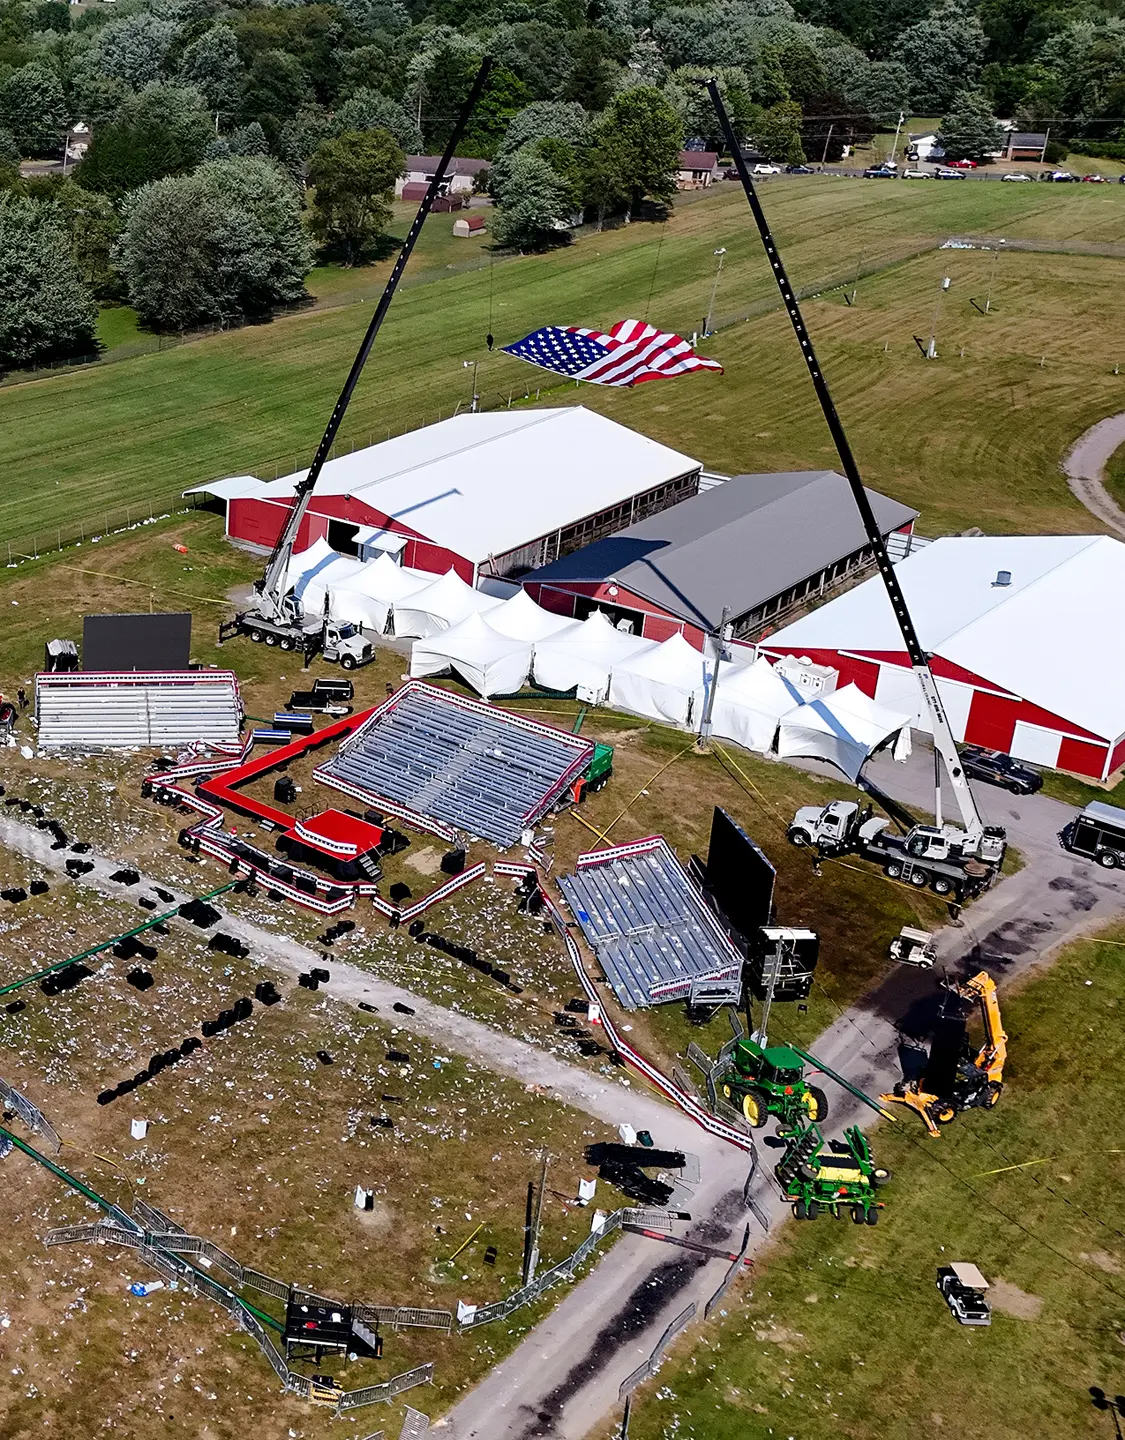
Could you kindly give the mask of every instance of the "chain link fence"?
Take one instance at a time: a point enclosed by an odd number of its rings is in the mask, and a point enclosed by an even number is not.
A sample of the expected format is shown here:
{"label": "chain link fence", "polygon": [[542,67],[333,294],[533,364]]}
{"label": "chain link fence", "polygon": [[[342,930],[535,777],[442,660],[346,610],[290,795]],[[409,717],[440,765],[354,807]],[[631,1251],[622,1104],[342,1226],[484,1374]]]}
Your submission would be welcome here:
{"label": "chain link fence", "polygon": [[10,566],[73,546],[148,524],[173,513],[189,511],[197,508],[194,496],[184,498],[180,491],[168,492],[110,509],[84,510],[81,517],[64,525],[44,526],[32,532],[4,541],[0,556]]}

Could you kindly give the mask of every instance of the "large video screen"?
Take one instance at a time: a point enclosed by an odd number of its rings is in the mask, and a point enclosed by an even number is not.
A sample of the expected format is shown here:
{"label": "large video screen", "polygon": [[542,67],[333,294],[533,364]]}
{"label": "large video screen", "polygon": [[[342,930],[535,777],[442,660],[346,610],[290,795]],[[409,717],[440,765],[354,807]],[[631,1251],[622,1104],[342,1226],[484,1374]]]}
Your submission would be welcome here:
{"label": "large video screen", "polygon": [[187,670],[190,660],[192,616],[190,612],[86,615],[83,628],[82,667],[87,672]]}
{"label": "large video screen", "polygon": [[734,929],[749,938],[759,927],[771,923],[776,871],[764,853],[730,815],[720,807],[714,808],[707,862],[707,884],[716,904]]}

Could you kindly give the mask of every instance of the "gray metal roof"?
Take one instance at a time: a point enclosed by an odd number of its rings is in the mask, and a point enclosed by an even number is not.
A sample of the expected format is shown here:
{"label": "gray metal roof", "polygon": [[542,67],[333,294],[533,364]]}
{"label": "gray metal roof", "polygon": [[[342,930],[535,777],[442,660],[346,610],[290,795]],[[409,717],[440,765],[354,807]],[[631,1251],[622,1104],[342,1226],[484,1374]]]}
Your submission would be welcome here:
{"label": "gray metal roof", "polygon": [[[736,618],[866,545],[866,537],[846,480],[831,470],[741,475],[536,570],[524,578],[525,582],[577,581],[596,582],[612,580],[690,622],[711,629],[719,623],[724,605]],[[881,532],[887,534],[916,518],[918,511],[867,489]]]}

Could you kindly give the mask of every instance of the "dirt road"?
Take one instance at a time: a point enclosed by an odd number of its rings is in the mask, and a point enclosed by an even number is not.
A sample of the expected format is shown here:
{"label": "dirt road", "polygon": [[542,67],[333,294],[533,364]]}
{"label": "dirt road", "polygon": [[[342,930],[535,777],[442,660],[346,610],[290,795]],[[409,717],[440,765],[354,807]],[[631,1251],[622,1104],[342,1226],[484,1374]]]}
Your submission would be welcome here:
{"label": "dirt road", "polygon": [[1125,443],[1125,411],[1100,421],[1081,435],[1061,462],[1070,488],[1078,500],[1118,538],[1125,539],[1125,513],[1109,495],[1104,486],[1106,464],[1116,450]]}

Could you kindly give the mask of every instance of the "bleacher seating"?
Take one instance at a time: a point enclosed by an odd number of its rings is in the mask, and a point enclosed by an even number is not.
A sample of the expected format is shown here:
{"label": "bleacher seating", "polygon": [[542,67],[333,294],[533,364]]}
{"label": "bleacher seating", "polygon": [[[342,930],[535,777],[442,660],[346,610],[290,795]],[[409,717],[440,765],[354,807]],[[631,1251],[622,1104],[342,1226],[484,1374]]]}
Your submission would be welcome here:
{"label": "bleacher seating", "polygon": [[42,749],[78,749],[176,747],[196,742],[233,743],[239,739],[243,711],[236,677],[230,671],[204,670],[105,674],[77,672],[38,675],[36,679],[36,710],[39,726],[39,744]]}

